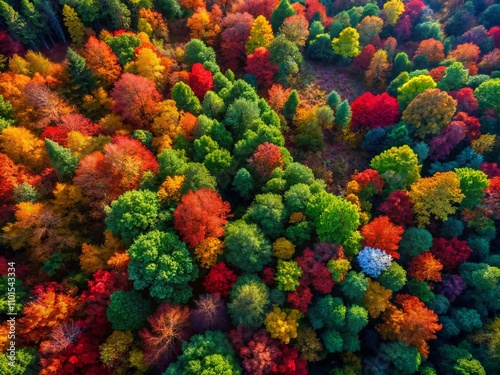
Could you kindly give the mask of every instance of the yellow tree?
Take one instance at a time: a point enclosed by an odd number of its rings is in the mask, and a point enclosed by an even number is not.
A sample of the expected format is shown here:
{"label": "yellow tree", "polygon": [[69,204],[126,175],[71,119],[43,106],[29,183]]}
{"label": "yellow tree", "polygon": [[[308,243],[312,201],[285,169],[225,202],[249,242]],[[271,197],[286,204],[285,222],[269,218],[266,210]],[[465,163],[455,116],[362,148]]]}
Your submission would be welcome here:
{"label": "yellow tree", "polygon": [[351,27],[348,27],[341,31],[338,37],[333,39],[331,44],[333,49],[335,53],[340,55],[345,58],[350,57],[355,57],[361,53],[359,41],[360,36],[357,30]]}
{"label": "yellow tree", "polygon": [[386,15],[386,19],[390,25],[395,25],[397,22],[400,16],[404,11],[405,7],[404,3],[400,0],[392,0],[388,1],[384,4],[383,9]]}
{"label": "yellow tree", "polygon": [[190,30],[190,34],[191,38],[196,38],[201,40],[205,42],[210,45],[212,45],[216,37],[221,31],[221,22],[217,22],[217,17],[214,17],[213,13],[209,13],[205,8],[198,8],[192,16],[188,19],[187,24]]}
{"label": "yellow tree", "polygon": [[153,81],[158,88],[164,84],[163,78],[163,74],[165,67],[161,63],[161,59],[156,52],[155,52],[150,48],[142,48],[136,56],[135,60],[129,63],[125,67],[125,72],[127,72],[140,75]]}
{"label": "yellow tree", "polygon": [[251,29],[249,38],[246,44],[246,51],[248,56],[253,53],[257,47],[266,47],[274,40],[274,36],[271,25],[268,21],[264,16],[260,15],[254,21]]}
{"label": "yellow tree", "polygon": [[49,166],[49,160],[46,152],[45,143],[24,127],[16,127],[12,126],[4,129],[0,135],[0,150],[9,156],[15,163],[24,165],[34,171],[40,171],[44,168]]}
{"label": "yellow tree", "polygon": [[297,337],[298,320],[300,319],[302,315],[299,310],[293,309],[289,309],[281,310],[276,304],[271,312],[266,316],[265,321],[266,330],[270,333],[271,337],[280,340],[283,344],[288,344],[290,340]]}
{"label": "yellow tree", "polygon": [[65,3],[63,10],[64,23],[70,35],[73,42],[74,43],[79,46],[83,45],[85,34],[85,26],[84,26],[75,10],[71,7]]}
{"label": "yellow tree", "polygon": [[429,224],[431,215],[435,218],[443,221],[447,220],[448,216],[454,214],[457,210],[458,206],[465,196],[460,189],[460,182],[455,172],[438,172],[431,177],[422,178],[412,185],[409,192],[410,199],[413,203],[413,209],[415,213],[418,226],[423,227]]}

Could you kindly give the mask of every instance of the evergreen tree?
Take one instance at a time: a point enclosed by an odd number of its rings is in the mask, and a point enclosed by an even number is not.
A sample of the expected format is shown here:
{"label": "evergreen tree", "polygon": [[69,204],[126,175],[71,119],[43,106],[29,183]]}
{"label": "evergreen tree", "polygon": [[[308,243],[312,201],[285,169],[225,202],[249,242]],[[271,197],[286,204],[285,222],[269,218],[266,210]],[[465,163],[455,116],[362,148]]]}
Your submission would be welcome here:
{"label": "evergreen tree", "polygon": [[296,14],[295,10],[291,6],[289,0],[281,0],[279,5],[275,9],[272,14],[271,21],[272,28],[274,33],[278,32],[285,19]]}
{"label": "evergreen tree", "polygon": [[49,158],[53,167],[60,176],[65,180],[71,180],[78,165],[79,161],[78,157],[72,154],[70,150],[54,142],[47,138],[45,140],[45,144]]}
{"label": "evergreen tree", "polygon": [[292,90],[288,99],[285,103],[284,108],[283,106],[282,112],[285,118],[289,121],[291,121],[295,115],[297,108],[298,105],[300,100],[298,94],[296,90]]}
{"label": "evergreen tree", "polygon": [[68,48],[67,53],[68,63],[67,68],[68,72],[73,84],[70,88],[73,98],[70,99],[81,99],[85,95],[90,93],[94,89],[95,85],[95,79],[93,75],[91,70],[87,67],[85,59],[80,55],[76,53],[72,48]]}

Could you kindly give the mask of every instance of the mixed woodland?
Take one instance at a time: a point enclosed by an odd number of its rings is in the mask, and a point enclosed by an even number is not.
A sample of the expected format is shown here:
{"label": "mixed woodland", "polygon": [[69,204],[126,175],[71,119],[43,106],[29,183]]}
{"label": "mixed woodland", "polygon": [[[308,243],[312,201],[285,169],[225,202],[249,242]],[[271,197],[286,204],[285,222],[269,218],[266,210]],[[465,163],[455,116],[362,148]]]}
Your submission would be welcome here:
{"label": "mixed woodland", "polygon": [[[202,375],[411,374],[481,375],[500,374],[500,119],[500,3],[493,0],[18,0],[0,0],[0,291],[0,373],[12,375],[122,374]],[[16,366],[8,360],[8,268],[14,261],[16,272]]]}

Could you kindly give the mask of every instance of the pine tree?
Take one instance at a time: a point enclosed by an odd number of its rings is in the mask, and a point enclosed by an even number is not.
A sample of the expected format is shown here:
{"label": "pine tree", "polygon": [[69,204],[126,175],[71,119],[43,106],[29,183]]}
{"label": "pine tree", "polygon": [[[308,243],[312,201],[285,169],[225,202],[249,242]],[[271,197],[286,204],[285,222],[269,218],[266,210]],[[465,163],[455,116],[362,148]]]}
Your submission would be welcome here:
{"label": "pine tree", "polygon": [[272,28],[274,33],[278,32],[285,19],[296,14],[295,10],[291,6],[289,0],[281,0],[279,6],[274,10],[272,14],[271,21]]}
{"label": "pine tree", "polygon": [[29,45],[36,48],[38,43],[38,39],[36,34],[31,27],[27,23],[25,19],[11,6],[5,1],[0,1],[0,17],[5,23],[10,33],[21,40],[24,44]]}
{"label": "pine tree", "polygon": [[284,108],[283,106],[282,112],[285,118],[289,121],[291,121],[295,115],[299,102],[299,98],[298,94],[296,90],[292,90],[288,99],[285,103]]}
{"label": "pine tree", "polygon": [[72,154],[70,150],[54,142],[49,139],[45,139],[45,144],[47,151],[49,157],[52,165],[58,174],[65,180],[71,180],[78,165],[79,161],[78,157]]}
{"label": "pine tree", "polygon": [[67,69],[73,83],[72,87],[70,87],[71,95],[76,99],[81,99],[85,95],[90,94],[94,88],[95,84],[95,79],[93,75],[91,70],[87,67],[85,59],[80,55],[76,53],[72,48],[68,48],[67,53],[68,62]]}
{"label": "pine tree", "polygon": [[85,26],[84,26],[75,10],[71,7],[65,4],[63,8],[64,23],[70,35],[73,42],[78,46],[83,45],[85,34]]}

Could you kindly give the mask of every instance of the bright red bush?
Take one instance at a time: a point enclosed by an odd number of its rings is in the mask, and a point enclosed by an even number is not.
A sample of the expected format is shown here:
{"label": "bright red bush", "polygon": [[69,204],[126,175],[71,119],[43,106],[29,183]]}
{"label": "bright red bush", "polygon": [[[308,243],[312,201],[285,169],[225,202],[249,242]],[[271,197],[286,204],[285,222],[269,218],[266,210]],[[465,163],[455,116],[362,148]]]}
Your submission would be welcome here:
{"label": "bright red bush", "polygon": [[203,284],[208,293],[218,293],[222,297],[227,297],[229,293],[237,279],[235,272],[228,268],[224,262],[220,262],[211,267],[203,283]]}
{"label": "bright red bush", "polygon": [[202,101],[207,91],[211,90],[213,87],[213,77],[211,72],[203,67],[203,65],[199,63],[193,64],[191,72],[189,74],[189,85],[197,97]]}
{"label": "bright red bush", "polygon": [[351,125],[354,130],[367,129],[372,129],[380,127],[384,127],[396,123],[400,117],[399,106],[396,99],[386,93],[379,95],[374,95],[369,92],[367,92],[354,100],[351,105],[352,116]]}
{"label": "bright red bush", "polygon": [[254,75],[257,79],[258,84],[265,86],[270,86],[275,75],[279,70],[278,66],[270,61],[270,52],[264,47],[257,47],[252,54],[248,55],[245,70],[246,73]]}
{"label": "bright red bush", "polygon": [[379,216],[361,228],[361,235],[365,238],[364,242],[365,246],[379,249],[384,251],[395,259],[399,259],[399,253],[397,252],[404,230],[403,226],[394,225],[387,216]]}

